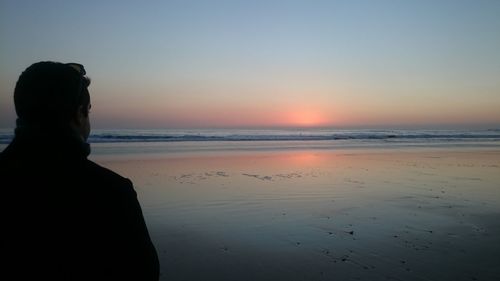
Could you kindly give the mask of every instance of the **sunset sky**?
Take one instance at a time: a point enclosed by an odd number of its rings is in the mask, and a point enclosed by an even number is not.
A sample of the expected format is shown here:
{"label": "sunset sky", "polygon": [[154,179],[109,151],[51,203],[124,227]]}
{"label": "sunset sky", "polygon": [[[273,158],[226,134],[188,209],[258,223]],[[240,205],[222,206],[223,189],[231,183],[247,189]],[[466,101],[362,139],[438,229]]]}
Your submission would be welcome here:
{"label": "sunset sky", "polygon": [[94,128],[173,128],[315,126],[346,128],[353,127],[376,127],[393,128],[416,127],[500,127],[500,1],[489,0],[375,1],[270,1],[40,1],[0,0],[0,128],[14,127],[15,117],[12,95],[15,83],[20,73],[32,63],[43,60],[83,63],[92,81],[90,89],[92,101],[91,119]]}

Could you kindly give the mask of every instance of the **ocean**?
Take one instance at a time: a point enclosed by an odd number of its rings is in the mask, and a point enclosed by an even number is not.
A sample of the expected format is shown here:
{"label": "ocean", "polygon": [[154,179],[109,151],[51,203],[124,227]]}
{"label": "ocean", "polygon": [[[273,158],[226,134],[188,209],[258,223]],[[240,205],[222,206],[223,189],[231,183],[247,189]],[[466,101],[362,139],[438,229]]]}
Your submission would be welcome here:
{"label": "ocean", "polygon": [[[92,143],[118,143],[141,142],[200,142],[223,141],[237,142],[262,141],[328,141],[332,144],[355,144],[359,145],[394,144],[434,144],[443,143],[447,144],[468,143],[500,144],[500,129],[476,130],[388,130],[358,129],[354,130],[338,129],[300,128],[302,129],[146,129],[101,129],[93,130],[88,141]],[[14,136],[13,129],[0,129],[0,144],[8,144]]]}

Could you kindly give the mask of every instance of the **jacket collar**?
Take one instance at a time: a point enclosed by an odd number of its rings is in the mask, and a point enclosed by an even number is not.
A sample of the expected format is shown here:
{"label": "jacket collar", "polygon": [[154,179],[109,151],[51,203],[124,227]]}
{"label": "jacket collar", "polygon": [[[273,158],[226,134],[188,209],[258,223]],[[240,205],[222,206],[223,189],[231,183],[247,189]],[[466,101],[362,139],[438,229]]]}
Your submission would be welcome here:
{"label": "jacket collar", "polygon": [[15,130],[15,136],[10,146],[13,145],[22,148],[23,152],[29,153],[31,155],[46,155],[50,157],[52,155],[67,158],[77,158],[86,159],[90,152],[90,145],[84,141],[82,139],[75,131],[68,126],[58,126],[50,128],[43,128],[35,126],[26,126],[17,121],[17,126]]}

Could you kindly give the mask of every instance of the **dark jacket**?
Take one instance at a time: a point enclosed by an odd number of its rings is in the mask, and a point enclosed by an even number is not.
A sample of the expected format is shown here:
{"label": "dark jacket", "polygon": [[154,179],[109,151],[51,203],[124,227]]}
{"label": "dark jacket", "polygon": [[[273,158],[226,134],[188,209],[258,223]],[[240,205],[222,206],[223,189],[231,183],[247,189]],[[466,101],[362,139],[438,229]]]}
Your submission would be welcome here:
{"label": "dark jacket", "polygon": [[87,159],[89,146],[70,134],[34,136],[27,134],[17,134],[13,141],[0,155],[1,247],[0,280],[159,280],[159,267],[157,255],[148,233],[141,210],[131,181]]}

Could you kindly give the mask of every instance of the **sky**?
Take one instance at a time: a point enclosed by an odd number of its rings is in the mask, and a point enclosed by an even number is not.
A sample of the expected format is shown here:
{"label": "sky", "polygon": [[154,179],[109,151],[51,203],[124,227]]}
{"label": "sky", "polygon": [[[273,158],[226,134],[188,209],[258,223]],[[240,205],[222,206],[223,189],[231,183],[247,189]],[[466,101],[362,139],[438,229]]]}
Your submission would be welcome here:
{"label": "sky", "polygon": [[13,103],[13,89],[19,74],[32,63],[45,60],[83,63],[92,82],[90,89],[92,103],[91,120],[93,128],[200,128],[247,127],[417,128],[500,128],[500,1],[492,0],[344,1],[273,1],[216,1],[46,1],[0,0],[0,128],[13,128],[16,119]]}

